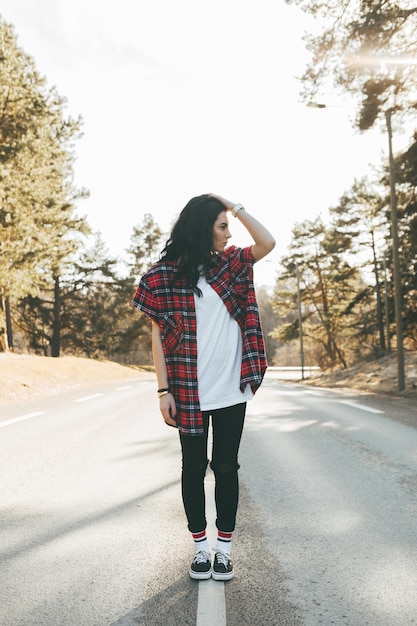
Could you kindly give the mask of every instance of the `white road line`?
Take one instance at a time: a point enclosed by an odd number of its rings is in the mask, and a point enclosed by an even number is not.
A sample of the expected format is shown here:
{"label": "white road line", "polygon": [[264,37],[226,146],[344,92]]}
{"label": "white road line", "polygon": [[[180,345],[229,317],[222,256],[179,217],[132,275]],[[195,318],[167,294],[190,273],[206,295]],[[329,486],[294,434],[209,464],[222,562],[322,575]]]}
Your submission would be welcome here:
{"label": "white road line", "polygon": [[99,394],[95,394],[88,396],[84,396],[73,401],[75,402],[82,402],[90,400],[104,395],[103,393],[97,393]]}
{"label": "white road line", "polygon": [[130,385],[126,386],[120,387],[115,390],[119,391],[126,390],[126,389],[130,389],[132,387]]}
{"label": "white road line", "polygon": [[197,615],[196,626],[213,626],[214,623],[217,626],[226,626],[226,612],[224,588],[224,582],[209,579],[209,580],[199,582]]}
{"label": "white road line", "polygon": [[26,414],[1,422],[0,423],[0,428],[8,426],[12,424],[31,419],[40,415],[45,414],[45,411],[41,411],[37,412],[34,412]]}
{"label": "white road line", "polygon": [[381,410],[380,410],[357,403],[350,401],[344,400],[340,400],[340,404],[341,403],[369,412],[377,414],[382,414],[385,412]]}
{"label": "white road line", "polygon": [[[226,626],[225,584],[221,581],[210,580],[199,581],[197,615],[196,626],[211,626],[214,624],[217,626]],[[210,545],[213,547],[217,536],[217,530],[215,526],[215,522],[216,514],[214,496],[214,476],[209,470],[205,485],[206,495],[206,508],[208,523],[207,533],[210,540]]]}

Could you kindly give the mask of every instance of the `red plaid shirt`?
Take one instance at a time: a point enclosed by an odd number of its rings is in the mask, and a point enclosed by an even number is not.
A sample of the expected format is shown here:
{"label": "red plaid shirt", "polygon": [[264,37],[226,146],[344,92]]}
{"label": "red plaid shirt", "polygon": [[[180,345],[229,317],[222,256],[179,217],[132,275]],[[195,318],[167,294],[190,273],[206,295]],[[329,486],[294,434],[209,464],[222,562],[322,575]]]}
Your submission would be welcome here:
{"label": "red plaid shirt", "polygon": [[[184,280],[176,280],[178,269],[178,261],[163,261],[154,265],[141,279],[131,305],[138,308],[159,325],[168,375],[168,383],[176,402],[178,428],[186,435],[203,435],[203,423],[198,394],[196,317],[193,290],[185,285]],[[262,382],[267,365],[259,314],[253,282],[253,269],[254,259],[250,247],[241,249],[231,245],[221,255],[212,255],[212,262],[206,273],[206,279],[223,301],[232,317],[238,322],[242,335],[242,358],[240,386],[242,392],[249,383],[254,394]]]}

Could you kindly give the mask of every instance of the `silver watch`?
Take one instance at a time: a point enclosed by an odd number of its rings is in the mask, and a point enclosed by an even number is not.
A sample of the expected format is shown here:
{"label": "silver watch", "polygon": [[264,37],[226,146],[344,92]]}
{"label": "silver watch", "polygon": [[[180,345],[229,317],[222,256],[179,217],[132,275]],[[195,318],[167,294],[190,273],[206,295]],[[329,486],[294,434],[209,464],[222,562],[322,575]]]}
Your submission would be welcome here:
{"label": "silver watch", "polygon": [[245,210],[242,204],[238,203],[239,204],[235,204],[232,210],[232,213],[235,218],[240,210]]}

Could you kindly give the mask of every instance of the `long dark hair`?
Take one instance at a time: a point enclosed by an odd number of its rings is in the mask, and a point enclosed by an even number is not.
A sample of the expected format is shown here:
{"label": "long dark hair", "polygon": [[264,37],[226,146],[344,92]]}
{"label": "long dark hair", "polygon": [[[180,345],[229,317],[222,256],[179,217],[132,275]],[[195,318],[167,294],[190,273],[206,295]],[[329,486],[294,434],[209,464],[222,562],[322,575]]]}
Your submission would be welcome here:
{"label": "long dark hair", "polygon": [[219,200],[207,194],[192,198],[183,209],[173,227],[169,238],[161,254],[160,261],[179,261],[179,267],[178,278],[184,278],[187,285],[201,295],[197,285],[200,273],[198,268],[202,265],[205,270],[210,263],[213,241],[213,227],[219,214],[226,210],[224,204]]}

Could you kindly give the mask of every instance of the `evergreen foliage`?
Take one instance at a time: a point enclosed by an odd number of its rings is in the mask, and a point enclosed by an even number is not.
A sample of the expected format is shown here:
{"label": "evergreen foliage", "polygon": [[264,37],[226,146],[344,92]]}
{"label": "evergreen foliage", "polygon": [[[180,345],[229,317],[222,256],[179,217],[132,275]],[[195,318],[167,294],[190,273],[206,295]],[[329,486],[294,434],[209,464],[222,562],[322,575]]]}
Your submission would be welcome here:
{"label": "evergreen foliage", "polygon": [[[392,288],[392,239],[390,229],[390,191],[388,169],[384,165],[377,181],[371,184],[368,180],[355,181],[351,189],[343,194],[337,207],[330,208],[330,225],[325,225],[320,219],[295,226],[288,255],[282,260],[284,269],[277,281],[274,304],[287,321],[273,333],[281,339],[289,341],[299,338],[299,321],[296,315],[296,267],[302,276],[303,328],[307,343],[307,350],[313,351],[316,364],[328,366],[349,364],[359,356],[381,355],[389,351],[395,330]],[[382,128],[394,112],[398,118],[414,119],[417,101],[417,8],[407,0],[400,3],[392,0],[350,0],[342,4],[336,0],[286,0],[299,5],[303,10],[317,18],[320,32],[306,35],[305,39],[312,58],[301,79],[303,99],[324,108],[319,99],[334,87],[337,93],[350,95],[359,102],[356,126],[363,131],[373,126],[379,119],[383,120]],[[407,151],[396,156],[398,221],[403,309],[404,346],[410,349],[417,348],[417,221],[416,217],[417,155],[417,138],[415,134]]]}
{"label": "evergreen foliage", "polygon": [[65,115],[65,102],[55,89],[48,88],[45,80],[37,71],[33,59],[20,48],[13,27],[0,18],[0,350],[13,347],[13,328],[22,348],[46,355],[59,356],[62,349],[68,353],[119,358],[142,344],[149,353],[150,339],[149,325],[143,316],[136,315],[130,304],[138,278],[157,257],[161,246],[161,231],[150,215],[146,214],[143,223],[134,227],[127,264],[111,257],[99,235],[95,235],[89,248],[89,227],[85,219],[76,215],[77,202],[86,197],[88,192],[74,188],[73,169],[75,143],[81,134],[81,119],[73,119]]}
{"label": "evergreen foliage", "polygon": [[295,3],[320,22],[321,33],[305,35],[307,48],[311,53],[311,60],[302,78],[303,94],[307,100],[315,99],[332,85],[339,93],[351,93],[360,100],[357,122],[358,128],[365,130],[373,125],[380,114],[389,109],[403,111],[405,115],[412,114],[417,100],[417,40],[415,36],[417,29],[417,7],[408,0],[349,0],[342,3],[337,0],[287,0],[288,4]]}

